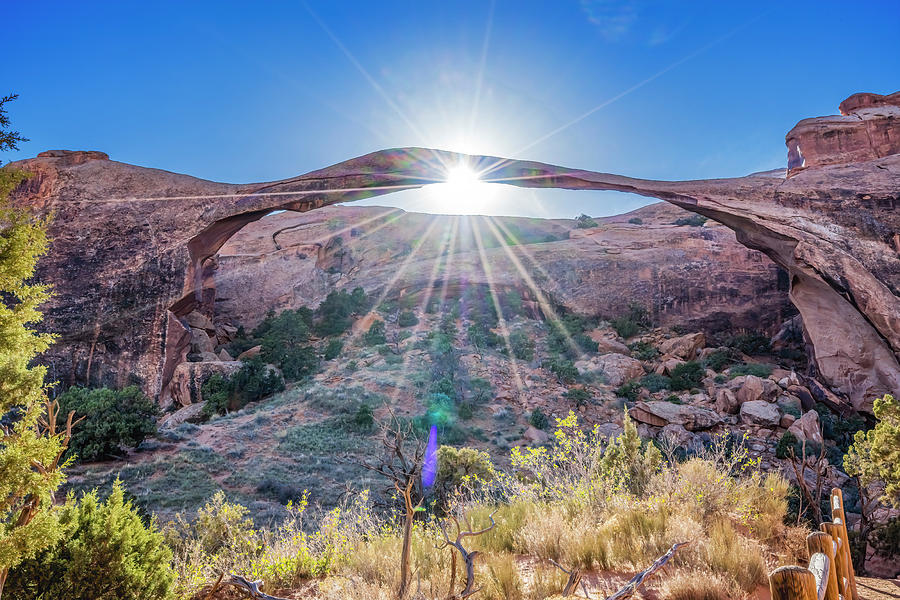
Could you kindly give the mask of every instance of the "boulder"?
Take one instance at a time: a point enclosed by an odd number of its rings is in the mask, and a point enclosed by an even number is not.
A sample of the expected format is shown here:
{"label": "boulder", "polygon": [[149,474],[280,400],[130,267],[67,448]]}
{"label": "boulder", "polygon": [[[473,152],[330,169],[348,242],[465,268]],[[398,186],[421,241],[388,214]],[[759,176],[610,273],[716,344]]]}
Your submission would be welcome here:
{"label": "boulder", "polygon": [[756,425],[767,428],[773,428],[778,426],[781,418],[781,414],[777,406],[768,402],[761,400],[753,400],[741,404],[739,415],[742,423],[746,425]]}
{"label": "boulder", "polygon": [[716,393],[715,407],[718,412],[728,414],[737,414],[740,408],[741,403],[737,399],[732,391],[727,388],[719,388]]}
{"label": "boulder", "polygon": [[788,391],[800,400],[801,406],[802,409],[807,411],[813,409],[816,403],[816,402],[809,389],[801,385],[790,385],[787,389]]}
{"label": "boulder", "polygon": [[600,370],[602,370],[606,376],[609,385],[617,387],[630,380],[638,378],[644,375],[645,373],[642,363],[635,359],[619,354],[610,353],[598,357],[594,362]]}
{"label": "boulder", "polygon": [[799,415],[803,411],[801,403],[799,399],[791,394],[781,394],[776,401],[776,402],[782,412]]}
{"label": "boulder", "polygon": [[665,426],[659,431],[656,439],[661,442],[668,441],[678,448],[683,448],[689,450],[696,448],[699,444],[699,440],[697,435],[689,431],[683,426],[679,424],[672,423]]}
{"label": "boulder", "polygon": [[242,363],[238,361],[227,362],[217,361],[193,362],[180,363],[175,369],[172,380],[172,398],[176,405],[187,406],[191,404],[203,401],[201,390],[201,385],[214,374],[219,374],[228,377],[242,367]]}
{"label": "boulder", "polygon": [[219,351],[218,356],[219,360],[227,362],[233,361],[234,359],[227,351],[224,347]]}
{"label": "boulder", "polygon": [[630,351],[626,345],[618,341],[618,340],[606,337],[603,337],[596,341],[598,345],[597,352],[603,354],[613,353],[630,356]]}
{"label": "boulder", "polygon": [[162,419],[158,426],[160,430],[172,429],[185,422],[198,423],[204,421],[203,409],[206,402],[199,402],[182,407]]}
{"label": "boulder", "polygon": [[257,356],[261,354],[262,349],[261,345],[257,345],[239,354],[235,360],[240,361],[248,360]]}
{"label": "boulder", "polygon": [[662,360],[655,370],[655,374],[666,375],[670,375],[674,368],[686,362],[675,357],[666,357],[664,356]]}
{"label": "boulder", "polygon": [[549,442],[549,435],[544,431],[530,425],[523,434],[523,437],[530,442],[536,444],[543,444]]}
{"label": "boulder", "polygon": [[216,329],[211,319],[205,315],[197,311],[192,311],[183,317],[183,319],[191,329],[202,329],[207,332],[214,333]]}
{"label": "boulder", "polygon": [[633,408],[629,410],[629,416],[639,422],[654,426],[661,427],[671,424],[682,425],[687,431],[695,431],[709,429],[722,423],[722,419],[715,411],[695,406],[664,401],[650,401],[646,402],[637,402]]}
{"label": "boulder", "polygon": [[607,438],[614,438],[619,436],[624,431],[621,425],[614,423],[604,423],[596,426],[596,431],[598,435]]}
{"label": "boulder", "polygon": [[814,410],[807,411],[788,428],[789,432],[796,436],[798,440],[802,441],[813,442],[821,445],[823,442],[818,415]]}
{"label": "boulder", "polygon": [[204,329],[195,328],[191,327],[191,352],[199,354],[205,352],[212,352],[214,353],[216,345],[214,341]]}
{"label": "boulder", "polygon": [[705,334],[701,332],[697,332],[665,340],[658,345],[658,348],[663,355],[670,355],[685,360],[693,360],[701,349],[705,346],[706,342]]}
{"label": "boulder", "polygon": [[796,417],[791,414],[783,414],[779,423],[780,428],[788,429],[796,420]]}
{"label": "boulder", "polygon": [[770,380],[751,375],[735,377],[729,384],[729,388],[734,391],[737,400],[741,403],[760,400],[768,402],[774,402],[780,391],[779,386],[774,382]]}

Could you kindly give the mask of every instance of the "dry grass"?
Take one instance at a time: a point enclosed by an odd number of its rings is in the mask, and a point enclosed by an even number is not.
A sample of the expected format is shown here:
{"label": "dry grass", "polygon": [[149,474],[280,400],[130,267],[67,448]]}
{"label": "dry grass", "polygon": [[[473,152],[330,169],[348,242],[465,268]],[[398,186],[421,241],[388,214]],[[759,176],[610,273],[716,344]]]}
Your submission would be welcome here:
{"label": "dry grass", "polygon": [[661,588],[661,596],[667,600],[729,600],[733,598],[726,580],[721,576],[707,572],[693,570],[695,571],[681,571],[666,579]]}

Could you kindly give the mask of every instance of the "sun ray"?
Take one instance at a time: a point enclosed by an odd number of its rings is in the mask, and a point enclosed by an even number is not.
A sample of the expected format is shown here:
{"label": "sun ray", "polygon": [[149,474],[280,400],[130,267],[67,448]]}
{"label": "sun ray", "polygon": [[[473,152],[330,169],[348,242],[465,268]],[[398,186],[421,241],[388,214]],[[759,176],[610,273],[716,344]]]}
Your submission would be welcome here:
{"label": "sun ray", "polygon": [[472,221],[473,230],[475,241],[477,246],[482,268],[488,285],[494,307],[498,317],[498,322],[504,342],[506,347],[515,385],[519,394],[522,395],[525,389],[521,376],[519,372],[518,363],[513,352],[509,336],[509,329],[502,311],[493,277],[493,272],[485,252],[480,228],[478,224],[480,218],[476,217],[469,217]]}
{"label": "sun ray", "polygon": [[503,233],[516,243],[516,248],[524,253],[539,272],[549,280],[553,280],[548,273],[539,265],[532,255],[528,252],[514,235],[493,217],[489,217],[487,223],[496,238],[530,290],[534,293],[539,305],[544,313],[551,321],[557,327],[561,330],[566,341],[572,351],[580,358],[584,358],[584,352],[575,341],[572,335],[549,301],[515,254],[507,242],[505,237],[501,235],[498,226],[503,228]]}

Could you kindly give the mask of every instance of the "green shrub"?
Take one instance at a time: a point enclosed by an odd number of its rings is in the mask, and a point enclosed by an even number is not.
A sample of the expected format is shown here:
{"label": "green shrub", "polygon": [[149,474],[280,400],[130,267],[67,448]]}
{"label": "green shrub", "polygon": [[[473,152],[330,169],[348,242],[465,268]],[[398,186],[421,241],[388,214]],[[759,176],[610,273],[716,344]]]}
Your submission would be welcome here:
{"label": "green shrub", "polygon": [[641,389],[641,385],[638,381],[632,380],[621,385],[616,391],[616,395],[620,397],[625,398],[633,402],[637,400]]}
{"label": "green shrub", "polygon": [[434,489],[439,504],[443,506],[452,493],[461,485],[474,478],[484,482],[490,482],[494,477],[495,471],[489,455],[485,452],[468,447],[456,448],[442,444],[437,452],[437,460],[438,466],[434,484]]}
{"label": "green shrub", "polygon": [[765,378],[771,375],[774,369],[772,365],[753,363],[741,363],[730,368],[728,372],[730,378],[732,379],[739,376],[748,375],[753,375],[758,377]]}
{"label": "green shrub", "polygon": [[634,336],[652,325],[649,313],[646,308],[636,303],[631,303],[626,314],[612,320],[610,324],[622,338],[626,339]]}
{"label": "green shrub", "polygon": [[67,530],[62,540],[12,570],[4,592],[12,598],[43,600],[165,600],[173,598],[174,574],[170,566],[173,554],[164,543],[163,536],[157,529],[154,519],[146,526],[130,501],[126,501],[122,484],[117,479],[109,496],[103,503],[98,500],[96,491],[86,494],[77,502],[71,499],[61,510],[60,522]]}
{"label": "green shrub", "polygon": [[343,343],[340,339],[332,338],[327,343],[323,354],[324,360],[328,361],[338,357],[341,353],[343,349]]}
{"label": "green shrub", "polygon": [[637,217],[633,217],[628,220],[628,223],[632,224],[639,225],[643,224],[643,220],[641,218]]}
{"label": "green shrub", "polygon": [[482,404],[492,399],[493,395],[493,389],[490,382],[483,378],[472,378],[469,382],[468,388],[470,392],[472,401],[477,404]]}
{"label": "green shrub", "polygon": [[705,371],[702,365],[696,361],[688,361],[677,366],[670,372],[670,388],[675,391],[688,390],[698,387],[705,375]]}
{"label": "green shrub", "polygon": [[543,362],[542,366],[553,372],[561,383],[573,383],[577,378],[579,373],[573,362],[569,360],[558,357],[551,357]]}
{"label": "green shrub", "polygon": [[745,354],[751,355],[766,354],[771,353],[771,343],[769,337],[759,332],[752,332],[737,335],[731,338],[728,343],[729,346]]}
{"label": "green shrub", "polygon": [[524,331],[515,331],[510,334],[509,341],[514,357],[519,360],[530,361],[534,359],[535,343]]}
{"label": "green shrub", "polygon": [[733,352],[725,349],[718,349],[709,354],[703,361],[704,366],[718,372],[722,370],[727,366],[735,362]]}
{"label": "green shrub", "polygon": [[385,325],[383,321],[376,319],[372,324],[367,332],[363,336],[364,343],[368,346],[375,346],[387,343]]}
{"label": "green shrub", "polygon": [[630,493],[638,495],[643,493],[653,476],[659,469],[662,463],[662,456],[659,450],[651,443],[643,442],[639,436],[636,427],[626,411],[624,421],[624,432],[611,441],[604,451],[600,464],[601,471],[605,477],[611,480],[617,487],[627,489]]}
{"label": "green shrub", "polygon": [[704,225],[708,218],[700,215],[695,214],[688,217],[679,218],[672,224],[679,226],[685,226],[698,227]]}
{"label": "green shrub", "polygon": [[137,386],[130,386],[120,390],[105,388],[92,389],[84,388],[71,388],[59,396],[60,409],[58,417],[61,421],[73,409],[77,417],[87,417],[75,428],[68,450],[84,462],[119,454],[122,447],[135,447],[146,438],[155,434],[158,409],[155,403],[144,395]]}
{"label": "green shrub", "polygon": [[256,357],[245,362],[241,369],[235,373],[228,379],[218,374],[212,376],[201,386],[201,393],[206,403],[203,409],[204,415],[224,414],[230,411],[238,410],[250,402],[254,402],[285,389],[284,380],[277,372],[263,362],[261,358]]}
{"label": "green shrub", "polygon": [[542,412],[540,408],[535,408],[532,412],[529,418],[529,423],[536,428],[541,430],[546,429],[549,425],[549,420],[546,415]]}
{"label": "green shrub", "polygon": [[800,444],[796,436],[789,431],[784,433],[777,443],[775,451],[776,457],[780,459],[785,459],[791,457],[791,449],[794,449],[794,454],[799,456],[800,452]]}
{"label": "green shrub", "polygon": [[647,361],[655,359],[660,353],[658,349],[648,342],[644,341],[640,341],[627,345],[633,357],[638,360]]}
{"label": "green shrub", "polygon": [[652,393],[660,391],[669,387],[671,382],[670,378],[665,376],[653,373],[641,377],[640,384]]}
{"label": "green shrub", "polygon": [[354,415],[353,414],[352,424],[355,429],[362,432],[370,431],[374,425],[374,415],[372,407],[367,404],[361,404]]}
{"label": "green shrub", "polygon": [[399,313],[398,318],[398,326],[403,327],[408,327],[413,326],[419,323],[419,319],[412,310],[404,310]]}
{"label": "green shrub", "polygon": [[331,292],[316,310],[317,321],[315,327],[316,333],[321,336],[329,336],[338,335],[348,330],[352,324],[352,315],[360,313],[367,309],[369,301],[362,287],[357,287],[350,294],[343,290]]}
{"label": "green shrub", "polygon": [[582,214],[575,218],[577,228],[581,229],[598,227],[598,222],[591,217],[585,214]]}
{"label": "green shrub", "polygon": [[576,406],[583,406],[589,403],[592,397],[591,393],[586,389],[582,387],[577,388],[570,388],[565,393],[565,397],[569,400],[575,403]]}
{"label": "green shrub", "polygon": [[445,395],[452,400],[456,399],[458,394],[455,383],[449,377],[445,376],[433,382],[430,387],[429,391],[433,393]]}

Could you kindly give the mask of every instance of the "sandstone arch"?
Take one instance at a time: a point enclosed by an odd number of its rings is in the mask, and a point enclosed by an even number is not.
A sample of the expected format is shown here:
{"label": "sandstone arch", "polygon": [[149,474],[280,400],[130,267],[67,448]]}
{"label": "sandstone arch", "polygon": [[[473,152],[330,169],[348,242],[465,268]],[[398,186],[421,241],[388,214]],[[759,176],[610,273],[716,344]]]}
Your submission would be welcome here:
{"label": "sandstone arch", "polygon": [[54,377],[81,370],[89,381],[98,355],[103,355],[103,373],[97,381],[122,385],[134,377],[151,395],[165,394],[172,368],[182,359],[184,328],[177,318],[203,303],[204,271],[218,248],[242,226],[276,209],[303,211],[442,181],[444,168],[461,160],[482,167],[494,165],[484,180],[519,186],[621,191],[657,198],[719,221],[734,230],[742,244],[764,252],[791,275],[790,297],[802,315],[819,375],[863,410],[875,395],[900,389],[900,220],[896,211],[900,198],[900,96],[855,95],[841,105],[850,115],[802,121],[787,137],[791,170],[789,178],[781,171],[728,179],[670,182],[645,180],[531,162],[487,157],[466,157],[445,151],[417,148],[383,150],[284,181],[245,185],[221,184],[111,161],[101,153],[52,151],[13,165],[33,173],[14,193],[14,200],[54,214],[52,253],[41,266],[43,277],[56,283],[60,299],[48,311],[49,326],[62,334],[60,349],[48,355]]}

